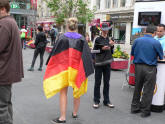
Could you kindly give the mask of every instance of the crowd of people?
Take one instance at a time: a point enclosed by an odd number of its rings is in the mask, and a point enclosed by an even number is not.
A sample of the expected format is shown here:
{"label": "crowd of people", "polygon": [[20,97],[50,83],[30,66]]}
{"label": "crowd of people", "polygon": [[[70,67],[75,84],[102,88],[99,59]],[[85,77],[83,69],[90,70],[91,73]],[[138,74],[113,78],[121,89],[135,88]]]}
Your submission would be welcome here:
{"label": "crowd of people", "polygon": [[[68,87],[73,87],[73,102],[74,106],[72,114],[72,118],[78,118],[78,112],[80,104],[80,97],[86,93],[87,91],[88,76],[94,73],[95,79],[93,98],[93,108],[98,109],[100,105],[100,89],[102,78],[102,76],[104,85],[103,90],[103,104],[110,109],[115,107],[109,97],[110,86],[111,64],[113,60],[112,56],[114,47],[114,41],[109,39],[108,32],[110,28],[108,24],[105,22],[101,24],[101,35],[95,38],[94,45],[92,43],[87,32],[85,37],[77,33],[78,25],[78,21],[75,17],[67,19],[67,32],[58,36],[58,29],[54,26],[51,32],[51,37],[53,48],[47,60],[47,67],[45,72],[43,85],[45,95],[48,99],[60,92],[60,116],[52,120],[52,123],[66,123],[67,94]],[[157,59],[163,60],[164,56],[163,51],[165,51],[165,26],[162,24],[157,26],[156,30],[154,26],[147,26],[144,36],[136,39],[133,44],[131,54],[134,58],[135,70],[135,78],[136,82],[131,107],[131,113],[133,114],[141,112],[141,117],[148,117],[151,113],[151,105],[156,79]],[[13,83],[20,82],[24,75],[23,70],[22,53],[22,49],[24,42],[24,35],[23,33],[20,39],[20,33],[17,25],[14,19],[9,15],[10,7],[9,1],[5,0],[0,0],[0,35],[1,33],[0,42],[0,104],[0,124],[13,124],[13,119],[11,95],[12,94],[11,89]],[[43,31],[43,27],[39,25],[34,45],[36,46],[31,66],[27,71],[34,71],[34,64],[39,53],[40,55],[40,65],[38,70],[42,72],[43,62],[43,58],[47,41],[46,35]],[[91,54],[91,49],[98,50],[100,51],[94,54],[94,58]],[[143,87],[143,93],[141,96],[142,89]],[[22,46],[21,43],[21,38],[22,40]]]}

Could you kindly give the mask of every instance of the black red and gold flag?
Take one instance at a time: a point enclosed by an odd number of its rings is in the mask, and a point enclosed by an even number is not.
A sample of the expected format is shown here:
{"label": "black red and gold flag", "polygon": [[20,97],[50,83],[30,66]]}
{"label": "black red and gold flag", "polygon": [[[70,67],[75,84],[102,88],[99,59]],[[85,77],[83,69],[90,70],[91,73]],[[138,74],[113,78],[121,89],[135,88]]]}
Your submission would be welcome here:
{"label": "black red and gold flag", "polygon": [[77,33],[73,32],[68,32],[61,36],[60,37],[57,41],[50,55],[50,59],[49,59],[44,78],[44,82],[43,85],[45,94],[47,98],[49,98],[53,96],[65,87],[71,86],[73,89],[73,97],[78,98],[85,93],[86,93],[87,89],[87,77],[94,72],[92,60],[90,52],[90,50],[87,43],[83,37]]}

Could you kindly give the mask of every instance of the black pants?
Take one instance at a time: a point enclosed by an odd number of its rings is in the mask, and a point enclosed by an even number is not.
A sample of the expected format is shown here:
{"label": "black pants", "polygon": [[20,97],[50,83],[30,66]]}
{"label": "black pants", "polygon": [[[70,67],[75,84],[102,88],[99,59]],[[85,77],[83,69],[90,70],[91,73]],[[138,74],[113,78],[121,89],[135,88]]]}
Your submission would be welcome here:
{"label": "black pants", "polygon": [[13,124],[13,112],[11,98],[12,94],[11,91],[11,87],[13,86],[9,85],[0,85],[0,124]]}
{"label": "black pants", "polygon": [[53,46],[55,43],[56,37],[51,37],[51,45]]}
{"label": "black pants", "polygon": [[[131,111],[141,110],[142,112],[147,114],[150,113],[150,109],[152,101],[153,95],[154,90],[156,82],[156,66],[151,66],[144,64],[135,64],[135,83],[136,81],[135,87],[132,103],[131,107]],[[141,97],[141,93],[142,91],[142,95]]]}
{"label": "black pants", "polygon": [[43,58],[45,50],[45,46],[44,48],[37,48],[35,49],[33,58],[31,66],[33,68],[37,57],[39,53],[40,55],[40,68],[42,68],[43,64]]}
{"label": "black pants", "polygon": [[100,103],[100,89],[102,77],[103,74],[103,80],[104,84],[103,91],[104,100],[103,103],[106,104],[110,103],[109,96],[109,86],[110,76],[111,68],[109,63],[108,65],[100,66],[95,66],[95,79],[94,94],[94,102],[96,103]]}

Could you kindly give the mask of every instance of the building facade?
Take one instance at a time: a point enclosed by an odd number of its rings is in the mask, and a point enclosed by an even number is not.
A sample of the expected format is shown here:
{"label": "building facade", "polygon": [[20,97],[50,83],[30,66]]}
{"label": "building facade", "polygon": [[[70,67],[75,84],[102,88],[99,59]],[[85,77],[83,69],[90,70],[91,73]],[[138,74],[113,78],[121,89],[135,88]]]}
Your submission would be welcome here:
{"label": "building facade", "polygon": [[35,19],[37,15],[36,16],[37,12],[36,14],[37,10],[37,0],[10,0],[11,12],[10,10],[11,17],[12,15],[15,19],[19,28],[21,29],[22,26],[25,26],[26,28],[33,27],[33,24],[35,24]]}
{"label": "building facade", "polygon": [[96,9],[95,14],[95,20],[99,20],[98,22],[102,23],[103,22],[109,22],[112,28],[109,35],[115,39],[117,45],[119,43],[122,48],[123,49],[129,52],[130,52],[131,38],[132,28],[133,22],[134,8],[134,4],[135,0],[91,0],[90,3],[90,8],[92,9]]}
{"label": "building facade", "polygon": [[37,14],[38,16],[37,21],[37,25],[41,25],[45,28],[43,29],[49,31],[54,23],[55,21],[54,22],[54,17],[53,17],[51,12],[49,8],[47,7],[47,3],[46,2],[42,0],[38,0],[37,9]]}

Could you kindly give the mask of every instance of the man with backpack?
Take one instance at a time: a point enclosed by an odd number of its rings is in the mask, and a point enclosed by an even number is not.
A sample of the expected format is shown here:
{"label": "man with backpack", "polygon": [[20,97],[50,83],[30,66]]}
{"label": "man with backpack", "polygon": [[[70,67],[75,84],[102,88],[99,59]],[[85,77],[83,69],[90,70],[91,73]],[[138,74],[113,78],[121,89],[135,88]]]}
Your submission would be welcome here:
{"label": "man with backpack", "polygon": [[35,49],[33,58],[31,66],[28,70],[29,71],[34,71],[34,66],[36,59],[39,53],[40,55],[40,68],[39,66],[38,71],[42,71],[43,62],[43,58],[47,42],[46,35],[43,31],[43,27],[41,26],[40,26],[37,28],[39,33],[36,35],[36,39],[34,45],[35,43]]}
{"label": "man with backpack", "polygon": [[55,25],[53,25],[53,27],[50,32],[51,40],[51,45],[53,46],[55,43],[56,37],[58,33],[58,31]]}

